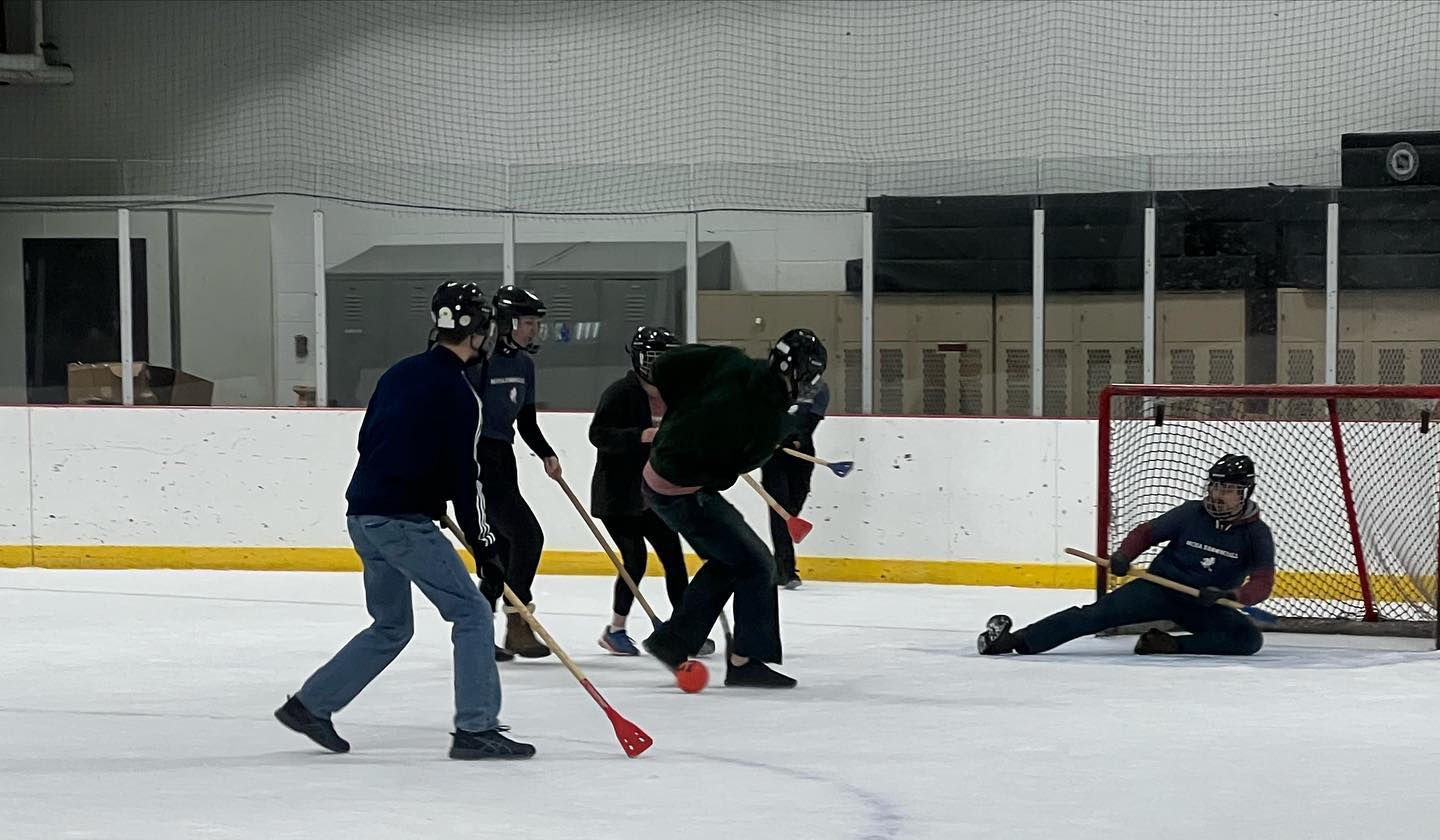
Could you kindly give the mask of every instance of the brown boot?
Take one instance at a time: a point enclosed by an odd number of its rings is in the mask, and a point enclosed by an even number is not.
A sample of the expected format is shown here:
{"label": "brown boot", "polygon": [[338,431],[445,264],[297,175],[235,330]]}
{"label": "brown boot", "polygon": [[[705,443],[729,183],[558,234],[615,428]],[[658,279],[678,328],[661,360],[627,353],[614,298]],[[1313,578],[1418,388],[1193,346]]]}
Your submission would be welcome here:
{"label": "brown boot", "polygon": [[[551,651],[534,634],[530,626],[513,607],[507,605],[503,608],[507,618],[507,627],[504,648],[521,657],[528,658],[542,658],[550,655]],[[533,613],[535,605],[531,604],[526,606]]]}

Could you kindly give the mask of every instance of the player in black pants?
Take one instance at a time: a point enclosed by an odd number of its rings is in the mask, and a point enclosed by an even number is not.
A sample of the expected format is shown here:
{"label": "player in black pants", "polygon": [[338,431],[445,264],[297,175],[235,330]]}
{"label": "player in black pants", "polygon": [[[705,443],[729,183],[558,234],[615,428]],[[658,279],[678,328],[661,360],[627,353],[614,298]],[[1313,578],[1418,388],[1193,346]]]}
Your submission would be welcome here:
{"label": "player in black pants", "polygon": [[768,667],[767,663],[780,663],[782,655],[773,555],[721,492],[734,484],[740,474],[761,467],[787,435],[788,408],[807,391],[818,386],[828,361],[825,348],[811,330],[794,329],[777,340],[766,361],[754,360],[732,347],[690,345],[667,352],[655,365],[654,379],[667,410],[643,473],[647,501],[661,519],[684,537],[704,561],[670,618],[642,643],[646,650],[673,670],[700,647],[728,600],[734,596],[735,632],[725,679],[726,686],[792,688],[797,681]]}
{"label": "player in black pants", "polygon": [[[680,340],[666,328],[639,326],[627,347],[633,369],[603,392],[590,426],[589,439],[598,451],[591,489],[591,513],[602,521],[620,553],[627,573],[638,585],[647,567],[646,540],[653,546],[664,570],[667,594],[673,608],[682,602],[688,579],[679,537],[647,506],[641,491],[641,475],[666,406],[650,379],[655,361],[665,352],[680,345]],[[639,650],[625,629],[634,598],[628,586],[617,576],[614,589],[612,618],[599,639],[600,646],[614,655],[638,656]],[[715,645],[706,639],[711,652]]]}
{"label": "player in black pants", "polygon": [[[560,462],[537,425],[535,401],[535,367],[531,355],[537,352],[539,323],[546,311],[543,302],[531,291],[505,285],[494,296],[493,304],[499,340],[494,354],[481,368],[472,369],[468,378],[482,400],[483,428],[476,445],[489,523],[497,534],[500,556],[506,563],[507,579],[516,596],[534,610],[531,589],[542,554],[544,537],[540,524],[519,491],[513,443],[516,429],[533,452],[542,459],[546,474],[555,480],[561,476]],[[507,626],[504,645],[495,649],[496,658],[503,661],[517,655],[533,659],[548,656],[550,652],[513,608],[506,604]]]}
{"label": "player in black pants", "polygon": [[[778,451],[762,468],[762,485],[791,516],[798,516],[810,491],[814,463]],[[827,411],[830,395],[828,385],[822,381],[815,393],[802,395],[790,409],[792,434],[780,445],[814,456],[815,452],[813,434]],[[797,571],[794,547],[785,520],[772,510],[769,514],[771,535],[777,569],[776,584],[788,590],[797,589],[802,583]]]}
{"label": "player in black pants", "polygon": [[1189,631],[1189,635],[1173,635],[1157,629],[1148,630],[1136,641],[1135,654],[1182,654],[1251,655],[1263,645],[1262,634],[1244,614],[1215,602],[1224,597],[1251,606],[1268,598],[1274,583],[1274,552],[1272,535],[1251,498],[1256,481],[1253,461],[1245,455],[1226,455],[1210,468],[1205,498],[1182,504],[1133,530],[1109,559],[1111,571],[1118,576],[1127,575],[1135,558],[1160,542],[1169,542],[1149,567],[1149,572],[1201,590],[1198,598],[1141,579],[1124,585],[1088,605],[1064,610],[1013,633],[1009,616],[994,615],[976,642],[980,654],[1041,653],[1076,638],[1123,625],[1168,620]]}

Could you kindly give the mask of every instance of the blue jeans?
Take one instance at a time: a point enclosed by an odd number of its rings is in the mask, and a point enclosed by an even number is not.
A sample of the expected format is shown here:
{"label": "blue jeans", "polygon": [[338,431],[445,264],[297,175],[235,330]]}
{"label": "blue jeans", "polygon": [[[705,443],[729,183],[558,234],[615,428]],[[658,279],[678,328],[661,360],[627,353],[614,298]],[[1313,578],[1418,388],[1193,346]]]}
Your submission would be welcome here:
{"label": "blue jeans", "polygon": [[1246,616],[1231,608],[1217,605],[1203,607],[1195,597],[1170,590],[1144,580],[1138,580],[1126,584],[1088,605],[1065,609],[1018,631],[1030,653],[1040,653],[1079,637],[1125,625],[1170,620],[1192,634],[1178,636],[1179,651],[1186,654],[1249,655],[1258,651],[1263,644],[1262,634]]}
{"label": "blue jeans", "polygon": [[734,594],[735,627],[733,654],[779,664],[782,658],[774,558],[764,543],[747,524],[742,515],[717,492],[705,490],[686,495],[666,496],[646,489],[646,500],[663,522],[686,539],[705,562],[690,581],[682,601],[655,635],[692,654],[699,648],[714,625],[726,601]]}
{"label": "blue jeans", "polygon": [[349,703],[396,658],[413,636],[412,581],[452,626],[454,657],[455,727],[473,732],[496,729],[501,701],[500,679],[494,658],[492,612],[457,554],[434,522],[423,515],[410,516],[347,516],[348,532],[363,563],[367,610],[374,620],[303,684],[296,697],[313,714],[326,720]]}

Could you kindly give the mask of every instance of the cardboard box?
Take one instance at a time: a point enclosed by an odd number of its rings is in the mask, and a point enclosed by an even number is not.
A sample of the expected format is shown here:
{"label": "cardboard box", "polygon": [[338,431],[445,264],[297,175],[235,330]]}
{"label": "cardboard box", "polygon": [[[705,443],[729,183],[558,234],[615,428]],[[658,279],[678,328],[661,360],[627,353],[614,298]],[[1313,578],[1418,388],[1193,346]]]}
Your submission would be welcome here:
{"label": "cardboard box", "polygon": [[[130,374],[134,381],[135,403],[152,405],[211,406],[214,386],[212,382],[175,369],[138,362],[132,364]],[[68,376],[68,401],[72,404],[121,404],[124,367],[121,363],[104,363],[94,364],[70,363],[67,368]]]}

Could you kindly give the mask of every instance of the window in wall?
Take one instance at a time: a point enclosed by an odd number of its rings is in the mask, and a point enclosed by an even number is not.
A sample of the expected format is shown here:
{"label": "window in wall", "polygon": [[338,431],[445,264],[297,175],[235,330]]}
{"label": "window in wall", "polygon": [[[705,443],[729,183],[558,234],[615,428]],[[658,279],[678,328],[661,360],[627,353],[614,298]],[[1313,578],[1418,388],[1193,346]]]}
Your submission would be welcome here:
{"label": "window in wall", "polygon": [[[73,362],[90,363],[118,362],[120,358],[120,301],[117,239],[100,238],[28,238],[23,241],[27,400],[33,404],[62,404],[67,402],[68,365]],[[149,345],[146,309],[146,255],[144,238],[134,238],[131,245],[134,359],[147,362]]]}

